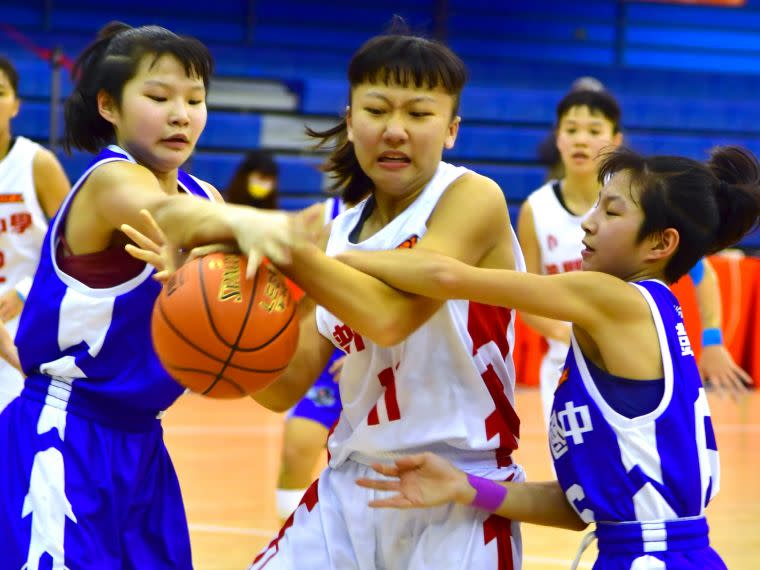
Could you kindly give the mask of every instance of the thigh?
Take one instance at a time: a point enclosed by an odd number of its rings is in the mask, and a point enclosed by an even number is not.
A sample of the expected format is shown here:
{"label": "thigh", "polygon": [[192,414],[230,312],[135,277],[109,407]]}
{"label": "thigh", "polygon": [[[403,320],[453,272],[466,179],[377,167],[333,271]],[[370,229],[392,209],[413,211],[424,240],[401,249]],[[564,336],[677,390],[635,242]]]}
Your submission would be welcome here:
{"label": "thigh", "polygon": [[274,539],[254,560],[249,570],[327,570],[331,569],[350,570],[371,570],[375,569],[374,526],[367,514],[368,497],[365,490],[354,484],[358,476],[366,476],[366,471],[359,471],[353,462],[348,462],[337,469],[327,468],[305,493],[301,502]]}
{"label": "thigh", "polygon": [[286,421],[283,437],[280,474],[278,482],[279,488],[306,488],[313,480],[313,472],[320,455],[325,452],[325,448],[328,431],[321,423],[300,417],[289,417]]}
{"label": "thigh", "polygon": [[[390,514],[390,520],[383,520],[383,529],[393,528],[402,532],[406,529],[407,539],[397,538],[398,543],[408,542],[408,550],[392,546],[389,541],[384,548],[386,568],[407,568],[411,570],[434,568],[445,570],[467,570],[473,568],[488,570],[512,569],[520,570],[522,562],[522,544],[519,523],[464,505],[453,504],[424,510],[399,511]],[[492,479],[522,481],[525,475],[518,465],[510,468],[476,473]]]}
{"label": "thigh", "polygon": [[91,442],[81,436],[85,421],[62,410],[39,403],[22,396],[10,403],[0,415],[0,452],[7,461],[0,464],[0,533],[8,539],[4,546],[3,557],[9,568],[20,568],[23,564],[34,569],[44,558],[51,558],[54,568],[65,567],[87,570],[119,568],[119,541],[116,511],[111,494],[104,491],[111,479],[105,462],[92,455]]}
{"label": "thigh", "polygon": [[[143,443],[143,460],[131,479],[123,484],[129,491],[131,499],[123,526],[122,566],[124,570],[149,568],[157,570],[192,570],[192,562],[189,532],[179,483],[160,430]],[[134,443],[127,437],[122,445],[127,448]]]}

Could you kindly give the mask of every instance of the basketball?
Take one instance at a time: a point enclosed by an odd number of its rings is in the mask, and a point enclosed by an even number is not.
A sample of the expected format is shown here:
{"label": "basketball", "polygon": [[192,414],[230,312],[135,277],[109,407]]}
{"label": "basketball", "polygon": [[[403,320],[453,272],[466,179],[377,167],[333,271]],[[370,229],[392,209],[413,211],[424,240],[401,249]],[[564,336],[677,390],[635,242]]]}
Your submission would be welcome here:
{"label": "basketball", "polygon": [[161,362],[172,377],[192,391],[214,398],[236,398],[252,394],[272,383],[286,368],[296,348],[299,330],[295,303],[283,278],[277,270],[267,262],[262,263],[252,280],[245,279],[247,260],[242,255],[215,253],[191,261],[175,272],[164,286],[154,306],[151,325],[154,348]]}

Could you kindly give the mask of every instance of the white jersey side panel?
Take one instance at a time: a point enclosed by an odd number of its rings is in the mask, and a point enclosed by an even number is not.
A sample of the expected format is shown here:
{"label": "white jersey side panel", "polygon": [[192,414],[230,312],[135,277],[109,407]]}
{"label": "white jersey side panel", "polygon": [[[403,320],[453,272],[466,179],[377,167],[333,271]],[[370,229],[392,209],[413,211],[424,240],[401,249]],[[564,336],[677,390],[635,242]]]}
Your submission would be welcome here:
{"label": "white jersey side panel", "polygon": [[[536,235],[541,257],[541,273],[548,275],[580,270],[582,261],[581,251],[584,233],[581,227],[582,217],[571,214],[559,201],[552,186],[556,181],[550,181],[529,195],[527,200],[531,207]],[[549,346],[548,356],[560,366],[564,361],[569,345],[547,338]]]}
{"label": "white jersey side panel", "polygon": [[[0,163],[0,293],[5,293],[25,277],[33,277],[39,261],[41,247],[47,228],[47,220],[37,198],[33,176],[33,160],[41,146],[23,137],[18,137],[10,151]],[[11,334],[15,334],[18,323],[18,318],[5,324]]]}
{"label": "white jersey side panel", "polygon": [[[422,449],[434,450],[461,464],[501,467],[510,464],[509,453],[516,448],[519,435],[519,421],[514,411],[514,368],[512,357],[514,312],[509,309],[486,306],[464,300],[447,301],[426,323],[399,344],[385,349],[362,337],[322,307],[317,308],[317,322],[320,332],[348,354],[342,371],[340,384],[343,413],[328,443],[332,467],[336,467],[353,453],[381,457]],[[328,256],[348,250],[385,250],[412,246],[425,235],[427,221],[441,196],[452,182],[470,171],[442,162],[433,178],[414,203],[373,236],[360,243],[352,243],[348,237],[359,221],[366,202],[341,214],[334,222],[327,248]],[[524,261],[513,231],[513,247],[518,268],[524,271]]]}

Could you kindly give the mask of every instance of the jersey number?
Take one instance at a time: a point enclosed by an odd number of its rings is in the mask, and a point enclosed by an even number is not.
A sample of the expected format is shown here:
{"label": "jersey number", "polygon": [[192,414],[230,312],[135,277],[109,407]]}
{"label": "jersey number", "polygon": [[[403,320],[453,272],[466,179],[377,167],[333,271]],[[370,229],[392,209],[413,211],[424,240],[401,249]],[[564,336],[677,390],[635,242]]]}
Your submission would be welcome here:
{"label": "jersey number", "polygon": [[[384,399],[388,420],[392,422],[400,419],[401,415],[397,399],[394,368],[390,367],[381,371],[378,375],[378,379],[382,387],[385,388]],[[380,424],[377,403],[371,410],[368,416],[368,425],[375,425]]]}
{"label": "jersey number", "polygon": [[578,484],[574,484],[567,489],[565,493],[568,501],[572,507],[583,521],[587,523],[593,523],[595,520],[593,511],[590,509],[579,510],[579,506],[578,503],[582,502],[586,497],[583,488]]}

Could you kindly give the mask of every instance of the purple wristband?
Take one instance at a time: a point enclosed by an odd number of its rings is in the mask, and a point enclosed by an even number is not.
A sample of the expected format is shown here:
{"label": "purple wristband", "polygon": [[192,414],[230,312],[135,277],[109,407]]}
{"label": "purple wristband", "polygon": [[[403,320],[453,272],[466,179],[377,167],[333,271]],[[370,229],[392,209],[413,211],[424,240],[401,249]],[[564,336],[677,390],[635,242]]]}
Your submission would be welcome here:
{"label": "purple wristband", "polygon": [[508,493],[507,488],[491,480],[469,474],[467,474],[468,483],[475,489],[476,494],[470,505],[490,512],[495,512],[500,507]]}

